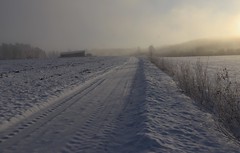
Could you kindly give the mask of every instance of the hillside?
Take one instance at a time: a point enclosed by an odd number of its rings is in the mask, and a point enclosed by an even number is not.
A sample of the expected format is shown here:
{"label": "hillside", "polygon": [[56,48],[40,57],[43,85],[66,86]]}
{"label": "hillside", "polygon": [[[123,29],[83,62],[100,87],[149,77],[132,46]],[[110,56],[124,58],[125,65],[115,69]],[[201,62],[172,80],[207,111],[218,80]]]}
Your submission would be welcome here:
{"label": "hillside", "polygon": [[156,53],[157,55],[166,56],[206,56],[225,55],[239,55],[240,53],[240,38],[237,38],[233,39],[200,39],[187,42],[179,44],[167,46],[156,49]]}

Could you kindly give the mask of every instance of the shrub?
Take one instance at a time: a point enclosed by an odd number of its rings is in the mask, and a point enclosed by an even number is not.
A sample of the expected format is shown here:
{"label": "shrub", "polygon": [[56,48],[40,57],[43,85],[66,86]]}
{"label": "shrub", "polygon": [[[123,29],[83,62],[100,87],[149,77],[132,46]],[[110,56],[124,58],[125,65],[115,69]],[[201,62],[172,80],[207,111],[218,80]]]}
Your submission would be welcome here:
{"label": "shrub", "polygon": [[231,80],[233,79],[229,77],[229,71],[225,68],[219,71],[215,72],[215,74],[211,75],[208,72],[208,64],[203,63],[199,60],[194,64],[190,64],[190,62],[175,63],[168,59],[162,58],[151,58],[152,63],[153,63],[158,67],[169,75],[173,77],[177,84],[183,91],[184,93],[192,98],[202,106],[209,111],[216,115],[219,120],[225,127],[231,131],[236,138],[240,139],[240,83]]}

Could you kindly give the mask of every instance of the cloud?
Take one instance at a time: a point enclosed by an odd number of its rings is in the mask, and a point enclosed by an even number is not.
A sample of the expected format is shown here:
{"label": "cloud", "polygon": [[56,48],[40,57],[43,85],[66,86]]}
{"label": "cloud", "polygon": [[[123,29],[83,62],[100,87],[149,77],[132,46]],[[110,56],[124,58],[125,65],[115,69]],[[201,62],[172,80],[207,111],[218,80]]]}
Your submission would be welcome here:
{"label": "cloud", "polygon": [[0,34],[0,42],[23,42],[32,44],[49,49],[71,49],[90,48],[137,47],[135,46],[145,47],[151,44],[158,46],[171,43],[176,43],[198,38],[215,37],[223,37],[236,35],[240,34],[239,10],[240,4],[240,0],[219,0],[203,1],[181,0],[88,0],[53,0],[47,1],[17,0],[2,0],[0,7],[0,15],[1,21]]}

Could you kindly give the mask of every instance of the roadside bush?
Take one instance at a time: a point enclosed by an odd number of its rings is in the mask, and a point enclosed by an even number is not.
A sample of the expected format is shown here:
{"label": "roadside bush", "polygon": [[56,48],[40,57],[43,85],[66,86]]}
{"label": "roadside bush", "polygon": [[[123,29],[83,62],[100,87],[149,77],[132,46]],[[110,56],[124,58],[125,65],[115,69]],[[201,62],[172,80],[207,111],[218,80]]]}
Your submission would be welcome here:
{"label": "roadside bush", "polygon": [[208,64],[202,63],[199,59],[196,63],[192,64],[189,62],[175,63],[170,60],[163,57],[159,58],[150,58],[151,62],[155,64],[158,67],[169,75],[173,77],[177,84],[183,91],[184,93],[192,98],[202,106],[209,111],[216,115],[220,122],[239,140],[240,140],[240,83],[236,81],[232,81],[232,78],[229,77],[229,71],[225,68],[216,72],[212,76],[208,72]]}

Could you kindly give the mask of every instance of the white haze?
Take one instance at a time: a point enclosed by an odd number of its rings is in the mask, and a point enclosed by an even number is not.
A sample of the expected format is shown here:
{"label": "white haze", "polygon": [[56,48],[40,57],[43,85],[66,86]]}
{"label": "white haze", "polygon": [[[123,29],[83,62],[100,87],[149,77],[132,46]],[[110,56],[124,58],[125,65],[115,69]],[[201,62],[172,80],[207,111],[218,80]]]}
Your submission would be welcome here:
{"label": "white haze", "polygon": [[28,43],[49,50],[60,50],[102,48],[127,48],[146,47],[150,45],[161,46],[161,45],[178,43],[193,39],[201,38],[220,37],[238,37],[240,34],[240,13],[239,9],[240,3],[238,0],[213,0],[211,1],[173,0],[88,0],[6,0],[0,0],[0,16],[1,20],[0,29],[0,42],[15,43],[15,42]]}

